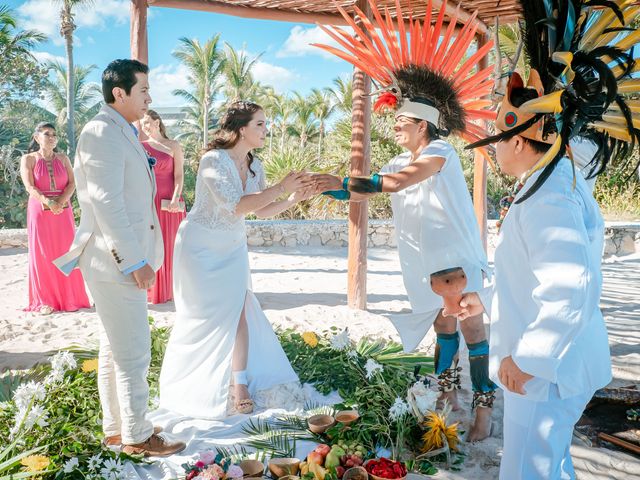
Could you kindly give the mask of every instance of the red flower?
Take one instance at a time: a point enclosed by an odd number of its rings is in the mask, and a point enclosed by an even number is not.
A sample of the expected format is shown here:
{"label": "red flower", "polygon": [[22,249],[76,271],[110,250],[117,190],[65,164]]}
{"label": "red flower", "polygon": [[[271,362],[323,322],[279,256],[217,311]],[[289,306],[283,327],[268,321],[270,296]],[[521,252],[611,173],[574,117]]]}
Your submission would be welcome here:
{"label": "red flower", "polygon": [[195,463],[195,467],[198,468],[204,468],[206,466],[204,462],[200,461],[198,461]]}
{"label": "red flower", "polygon": [[375,103],[373,108],[374,112],[379,113],[383,113],[394,110],[397,108],[398,99],[393,93],[389,92],[383,92],[378,98]]}

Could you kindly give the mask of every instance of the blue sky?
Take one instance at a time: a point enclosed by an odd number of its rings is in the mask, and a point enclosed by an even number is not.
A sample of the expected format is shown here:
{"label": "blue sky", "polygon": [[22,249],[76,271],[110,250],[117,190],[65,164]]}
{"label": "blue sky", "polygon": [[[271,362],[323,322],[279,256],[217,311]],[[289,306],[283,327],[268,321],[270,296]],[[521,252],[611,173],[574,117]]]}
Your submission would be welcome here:
{"label": "blue sky", "polygon": [[[185,70],[172,55],[180,37],[196,38],[203,42],[219,32],[221,40],[227,42],[237,49],[244,49],[251,55],[263,53],[254,71],[255,78],[263,83],[272,85],[280,93],[295,91],[305,94],[315,87],[320,88],[332,85],[332,80],[339,76],[350,76],[351,66],[309,45],[310,41],[328,43],[328,39],[316,25],[245,19],[226,15],[150,7],[148,20],[151,93],[156,107],[178,106],[182,101],[172,96],[171,91],[176,88],[189,88]],[[99,81],[100,74],[108,62],[116,58],[126,58],[130,56],[129,37],[129,0],[95,0],[93,6],[78,10],[76,14],[75,50],[74,55],[76,64],[85,65],[94,64],[98,66],[91,76],[92,81]],[[50,40],[36,48],[36,57],[42,60],[57,59],[64,62],[64,45],[59,33],[58,5],[51,0],[0,0],[16,11],[23,29],[36,29],[48,35]]]}

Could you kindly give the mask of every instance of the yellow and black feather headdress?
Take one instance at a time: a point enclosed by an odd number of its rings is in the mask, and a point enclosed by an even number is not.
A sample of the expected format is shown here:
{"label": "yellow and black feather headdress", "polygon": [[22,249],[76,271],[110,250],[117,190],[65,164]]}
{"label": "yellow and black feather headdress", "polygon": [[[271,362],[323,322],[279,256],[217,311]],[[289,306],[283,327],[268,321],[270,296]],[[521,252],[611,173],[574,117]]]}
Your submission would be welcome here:
{"label": "yellow and black feather headdress", "polygon": [[[638,76],[640,59],[636,59],[634,49],[640,41],[640,31],[629,26],[640,15],[640,2],[629,0],[552,0],[526,1],[521,2],[523,13],[521,32],[524,40],[526,59],[531,69],[530,79],[526,87],[520,75],[514,73],[509,80],[505,97],[499,109],[496,125],[501,133],[469,146],[474,148],[518,135],[552,145],[527,175],[542,170],[540,175],[518,203],[531,196],[549,176],[560,159],[567,154],[571,158],[568,148],[569,140],[575,137],[587,137],[596,140],[600,147],[589,170],[593,176],[603,172],[610,158],[627,158],[640,137],[640,80]],[[530,89],[532,99],[516,108],[510,102],[509,93],[516,88]]]}

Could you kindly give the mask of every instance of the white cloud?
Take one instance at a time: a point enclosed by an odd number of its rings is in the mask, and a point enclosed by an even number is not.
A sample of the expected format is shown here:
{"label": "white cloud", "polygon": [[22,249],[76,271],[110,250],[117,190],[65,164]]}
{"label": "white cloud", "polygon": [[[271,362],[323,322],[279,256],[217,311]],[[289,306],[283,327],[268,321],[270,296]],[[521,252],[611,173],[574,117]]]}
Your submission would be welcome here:
{"label": "white cloud", "polygon": [[62,56],[55,55],[48,52],[40,51],[32,51],[32,55],[35,57],[38,62],[43,63],[49,62],[60,63],[64,65],[66,64],[66,58]]}
{"label": "white cloud", "polygon": [[299,75],[283,67],[275,65],[262,61],[258,61],[253,67],[252,72],[254,79],[264,84],[272,86],[276,91],[281,92],[287,89],[297,80],[299,79]]}
{"label": "white cloud", "polygon": [[192,86],[188,78],[189,73],[187,68],[183,64],[175,65],[167,65],[165,64],[151,69],[149,77],[150,87],[150,93],[153,100],[152,108],[181,106],[185,104],[183,99],[172,94],[172,90],[179,89],[190,90]]}
{"label": "white cloud", "polygon": [[[300,26],[294,26],[291,30],[289,36],[281,48],[276,55],[278,57],[291,57],[302,56],[310,54],[324,56],[322,57],[339,60],[337,57],[317,47],[311,45],[311,43],[320,43],[338,47],[339,46],[336,42],[317,26],[315,27],[307,28]],[[350,31],[349,28],[344,30]]]}
{"label": "white cloud", "polygon": [[[74,10],[74,21],[78,29],[87,28],[102,29],[114,24],[121,24],[129,21],[130,11],[130,2],[126,0],[102,0],[85,7],[79,7]],[[60,17],[60,5],[48,0],[28,0],[16,10],[24,20],[23,28],[37,30],[48,35],[55,45],[63,44],[63,40],[59,33]]]}

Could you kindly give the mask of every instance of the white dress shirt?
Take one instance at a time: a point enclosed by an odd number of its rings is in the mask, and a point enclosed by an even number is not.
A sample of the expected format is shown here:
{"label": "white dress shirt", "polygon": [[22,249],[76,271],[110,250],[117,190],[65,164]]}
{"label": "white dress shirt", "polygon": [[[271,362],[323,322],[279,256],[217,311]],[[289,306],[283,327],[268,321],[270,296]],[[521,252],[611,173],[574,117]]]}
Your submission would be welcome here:
{"label": "white dress shirt", "polygon": [[[498,384],[497,374],[501,360],[510,355],[521,370],[534,376],[525,386],[526,396],[532,400],[543,401],[548,400],[550,384],[557,384],[560,397],[565,398],[602,388],[611,380],[611,362],[606,329],[599,305],[602,284],[601,261],[604,223],[598,207],[581,175],[576,175],[576,187],[572,188],[573,174],[570,162],[564,157],[540,189],[523,203],[512,205],[502,225],[495,254],[494,284],[481,292],[482,302],[491,318],[490,357],[490,376]],[[538,176],[539,172],[530,178],[516,197],[521,198]]]}

